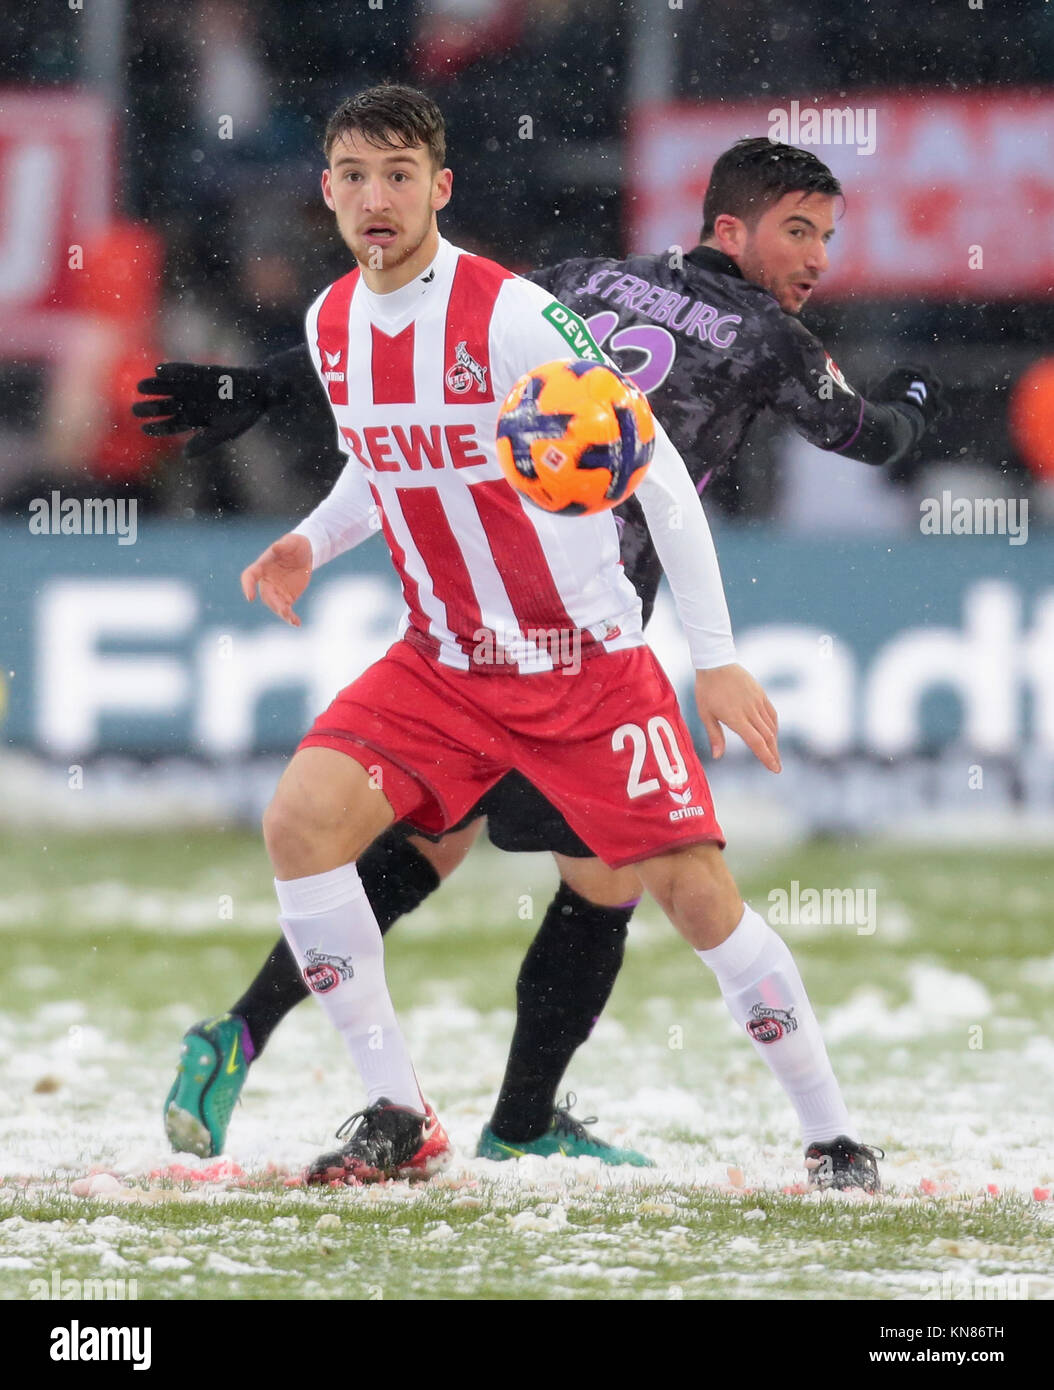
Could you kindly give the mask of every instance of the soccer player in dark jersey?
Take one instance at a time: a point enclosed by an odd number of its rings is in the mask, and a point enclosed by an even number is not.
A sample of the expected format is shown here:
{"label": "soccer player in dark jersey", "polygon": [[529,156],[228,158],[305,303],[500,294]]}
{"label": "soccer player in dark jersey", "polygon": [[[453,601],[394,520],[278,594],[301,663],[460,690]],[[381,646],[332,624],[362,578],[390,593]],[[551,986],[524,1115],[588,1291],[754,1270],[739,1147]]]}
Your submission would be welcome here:
{"label": "soccer player in dark jersey", "polygon": [[[817,339],[796,319],[825,270],[840,184],[813,154],[761,138],[740,141],[717,159],[705,198],[700,244],[690,251],[615,259],[575,259],[529,275],[586,321],[594,338],[645,389],[701,492],[733,459],[752,420],[765,408],[819,447],[869,464],[892,464],[912,451],[939,410],[939,382],[926,368],[896,368],[866,400],[850,386]],[[628,923],[640,890],[632,869],[610,870],[592,855],[555,809],[515,772],[494,787],[461,824],[435,843],[396,827],[381,837],[359,861],[359,873],[383,931],[420,903],[461,860],[486,819],[489,837],[500,849],[554,852],[562,883],[527,954],[517,984],[517,1022],[501,1094],[480,1142],[479,1155],[500,1160],[530,1153],[589,1154],[613,1163],[647,1163],[642,1154],[605,1145],[555,1102],[563,1073],[606,1003],[621,964]],[[201,1152],[218,1153],[249,1065],[281,1018],[309,993],[284,941],[280,941],[247,991],[224,1016],[198,1024],[186,1034],[183,1060],[166,1106],[195,1114],[210,1140]],[[269,408],[298,396],[324,402],[306,346],[279,355],[253,369],[166,363],[139,390],[160,398],[135,405],[151,433],[170,434],[198,428],[187,453],[199,453],[241,433]],[[638,501],[631,499],[620,509],[623,563],[650,617],[661,571]],[[871,1170],[861,1154],[835,1154],[825,1170],[837,1185],[854,1185]],[[724,736],[716,722],[706,728],[715,757],[723,752]],[[234,395],[219,391],[218,378],[231,376]]]}

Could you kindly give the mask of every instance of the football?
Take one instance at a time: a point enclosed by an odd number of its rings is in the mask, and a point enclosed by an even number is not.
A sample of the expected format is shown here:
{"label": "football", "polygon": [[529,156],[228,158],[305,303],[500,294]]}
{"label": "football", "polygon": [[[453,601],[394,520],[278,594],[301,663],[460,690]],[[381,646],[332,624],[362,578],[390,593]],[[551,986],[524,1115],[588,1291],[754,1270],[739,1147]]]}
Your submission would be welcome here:
{"label": "football", "polygon": [[637,488],[652,458],[656,426],[647,398],[629,378],[610,366],[581,359],[562,359],[543,364],[519,379],[501,406],[497,429],[497,454],[507,480],[520,494],[547,511],[568,515],[594,514],[618,505]]}

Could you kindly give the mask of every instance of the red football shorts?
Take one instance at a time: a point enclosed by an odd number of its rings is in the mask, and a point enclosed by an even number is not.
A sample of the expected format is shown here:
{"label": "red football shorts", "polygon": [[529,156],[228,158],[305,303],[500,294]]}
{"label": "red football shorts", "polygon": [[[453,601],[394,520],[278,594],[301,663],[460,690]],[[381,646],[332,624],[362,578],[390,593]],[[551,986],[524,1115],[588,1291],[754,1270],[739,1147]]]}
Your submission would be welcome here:
{"label": "red football shorts", "polygon": [[458,822],[498,779],[517,768],[558,808],[574,830],[609,867],[621,867],[690,843],[724,842],[707,782],[668,679],[648,646],[594,656],[575,675],[460,672],[429,660],[402,640],[341,693],[315,723],[299,747],[325,747],[345,753],[366,767],[400,819],[433,835]]}

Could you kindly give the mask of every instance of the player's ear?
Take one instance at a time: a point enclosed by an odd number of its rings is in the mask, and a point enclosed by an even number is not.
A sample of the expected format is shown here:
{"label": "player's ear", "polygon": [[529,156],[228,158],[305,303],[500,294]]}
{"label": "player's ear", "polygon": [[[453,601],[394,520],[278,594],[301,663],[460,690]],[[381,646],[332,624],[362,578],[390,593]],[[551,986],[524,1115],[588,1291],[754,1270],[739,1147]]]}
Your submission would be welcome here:
{"label": "player's ear", "polygon": [[453,175],[448,167],[437,172],[433,182],[433,191],[431,205],[434,211],[438,211],[447,205],[451,199]]}
{"label": "player's ear", "polygon": [[748,236],[746,224],[741,219],[730,214],[719,214],[714,223],[714,236],[721,251],[734,259],[741,255],[745,247]]}
{"label": "player's ear", "polygon": [[330,171],[327,169],[323,171],[321,178],[321,184],[324,201],[329,209],[335,211],[335,203],[332,196],[331,185]]}

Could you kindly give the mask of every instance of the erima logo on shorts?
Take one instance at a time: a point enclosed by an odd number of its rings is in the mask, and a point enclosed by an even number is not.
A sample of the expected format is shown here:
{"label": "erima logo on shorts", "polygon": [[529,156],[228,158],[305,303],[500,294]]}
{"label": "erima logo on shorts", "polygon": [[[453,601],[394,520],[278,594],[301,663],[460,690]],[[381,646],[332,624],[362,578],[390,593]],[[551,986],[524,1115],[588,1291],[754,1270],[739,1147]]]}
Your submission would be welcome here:
{"label": "erima logo on shorts", "polygon": [[342,980],[353,978],[354,973],[351,959],[328,954],[310,947],[306,953],[308,963],[303,970],[303,976],[306,983],[313,992],[321,994],[329,993],[339,985]]}
{"label": "erima logo on shorts", "polygon": [[688,805],[669,812],[669,819],[671,823],[681,821],[688,818],[703,816],[706,814],[704,808],[696,805]]}
{"label": "erima logo on shorts", "polygon": [[786,1011],[759,1003],[752,1006],[751,1012],[753,1017],[747,1021],[746,1028],[752,1039],[758,1043],[769,1044],[779,1041],[786,1034],[797,1030],[798,1022],[793,1016],[793,1009]]}

